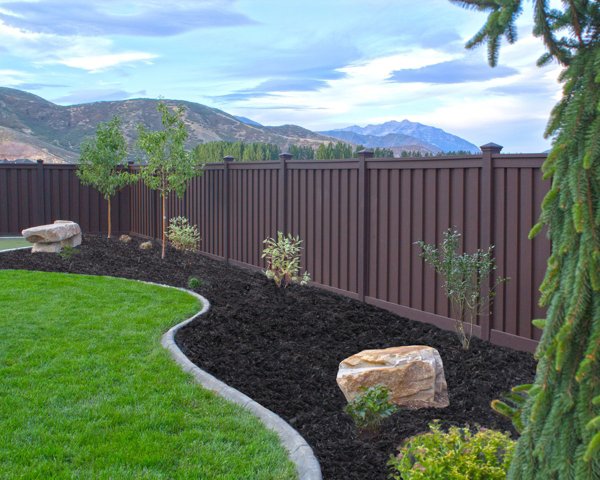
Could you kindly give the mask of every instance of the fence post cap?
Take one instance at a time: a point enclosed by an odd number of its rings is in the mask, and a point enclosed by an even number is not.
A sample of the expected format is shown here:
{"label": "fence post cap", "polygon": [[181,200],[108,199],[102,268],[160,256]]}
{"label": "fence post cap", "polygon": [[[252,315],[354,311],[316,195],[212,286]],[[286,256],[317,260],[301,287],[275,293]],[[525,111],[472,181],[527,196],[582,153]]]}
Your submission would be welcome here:
{"label": "fence post cap", "polygon": [[44,164],[44,160],[40,159],[39,159],[35,162],[39,165],[40,165]]}
{"label": "fence post cap", "polygon": [[286,161],[291,159],[293,156],[293,155],[287,152],[283,152],[279,154],[279,158]]}
{"label": "fence post cap", "polygon": [[375,152],[371,149],[364,149],[357,152],[358,154],[359,155],[366,158],[370,158],[373,157],[374,153]]}
{"label": "fence post cap", "polygon": [[497,144],[492,142],[491,142],[484,145],[480,146],[480,149],[485,152],[485,151],[489,151],[493,153],[500,153],[500,152],[503,148],[503,146]]}
{"label": "fence post cap", "polygon": [[229,155],[224,157],[223,158],[224,162],[230,162],[234,161],[234,157]]}

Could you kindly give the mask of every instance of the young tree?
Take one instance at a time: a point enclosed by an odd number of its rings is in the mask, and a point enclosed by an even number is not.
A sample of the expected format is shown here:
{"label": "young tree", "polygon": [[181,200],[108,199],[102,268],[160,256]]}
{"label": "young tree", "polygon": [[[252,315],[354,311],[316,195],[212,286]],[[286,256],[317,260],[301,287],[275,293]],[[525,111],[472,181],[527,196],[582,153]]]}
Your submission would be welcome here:
{"label": "young tree", "polygon": [[185,148],[185,144],[188,134],[183,118],[183,106],[171,110],[164,101],[158,103],[157,110],[161,115],[163,130],[150,131],[143,125],[138,125],[138,145],[145,157],[145,161],[141,168],[141,175],[145,183],[150,189],[158,191],[161,197],[162,223],[162,259],[166,255],[167,208],[167,198],[173,192],[180,197],[184,194],[189,180],[198,175],[202,174],[194,158]]}
{"label": "young tree", "polygon": [[82,184],[92,186],[102,194],[108,205],[108,238],[112,236],[111,206],[111,198],[122,188],[133,181],[136,177],[123,168],[123,163],[127,155],[127,144],[121,129],[121,121],[119,117],[114,117],[111,121],[98,124],[95,138],[85,140],[82,144],[80,150],[80,162],[76,172]]}
{"label": "young tree", "polygon": [[[548,0],[535,0],[534,5],[534,34],[543,38],[547,51],[538,62],[539,66],[555,60],[564,67],[560,77],[563,87],[562,98],[552,111],[545,135],[553,138],[553,147],[543,166],[544,177],[552,180],[552,186],[543,201],[540,221],[531,229],[530,238],[539,233],[543,225],[548,225],[552,249],[545,278],[541,286],[541,303],[548,307],[546,320],[534,322],[544,330],[536,355],[539,361],[535,380],[521,414],[523,428],[509,473],[509,479],[560,480],[564,479],[591,480],[600,478],[600,436],[597,432],[600,422],[600,231],[600,3],[588,0],[564,0],[560,9],[550,8]],[[522,0],[451,0],[463,6],[490,12],[486,24],[467,44],[468,49],[487,42],[489,63],[496,66],[501,38],[505,37],[510,44],[516,40],[515,21],[522,9]]]}

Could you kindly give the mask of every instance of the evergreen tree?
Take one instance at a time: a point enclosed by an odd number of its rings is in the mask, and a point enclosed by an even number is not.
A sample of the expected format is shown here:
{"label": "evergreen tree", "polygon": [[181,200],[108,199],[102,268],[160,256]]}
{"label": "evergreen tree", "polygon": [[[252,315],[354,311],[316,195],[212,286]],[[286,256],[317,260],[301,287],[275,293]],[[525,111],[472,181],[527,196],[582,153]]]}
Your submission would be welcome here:
{"label": "evergreen tree", "polygon": [[[550,9],[548,0],[535,0],[534,5],[534,34],[543,38],[547,51],[538,62],[539,66],[555,60],[564,67],[560,77],[563,87],[562,98],[552,111],[545,135],[553,138],[553,147],[543,166],[544,177],[552,180],[552,186],[542,203],[542,216],[530,233],[531,238],[547,224],[552,248],[545,278],[541,286],[541,304],[548,307],[546,319],[533,322],[544,331],[536,353],[538,361],[535,383],[528,391],[528,398],[521,413],[522,431],[508,475],[508,479],[563,480],[596,480],[600,478],[600,434],[596,431],[600,425],[600,111],[600,3],[589,0],[563,1],[561,9]],[[487,42],[489,64],[496,66],[501,38],[505,37],[510,44],[516,40],[515,21],[522,9],[522,0],[451,0],[466,7],[490,12],[486,24],[467,44],[468,49]]]}
{"label": "evergreen tree", "polygon": [[394,153],[392,149],[381,147],[376,147],[374,150],[374,157],[377,158],[392,158],[394,157]]}
{"label": "evergreen tree", "polygon": [[129,173],[123,167],[123,163],[127,155],[127,146],[125,138],[121,130],[121,121],[119,117],[114,117],[111,121],[98,124],[95,138],[85,140],[81,146],[80,162],[76,172],[82,184],[92,186],[102,194],[108,205],[108,230],[107,235],[110,239],[112,233],[111,204],[111,198],[123,187],[134,180],[135,176]]}
{"label": "evergreen tree", "polygon": [[288,151],[291,155],[292,154],[294,159],[303,160],[311,160],[315,159],[315,152],[313,148],[309,146],[304,146],[290,145]]}
{"label": "evergreen tree", "polygon": [[193,150],[192,154],[199,164],[208,163],[223,162],[223,157],[229,155],[234,157],[236,161],[245,162],[249,162],[271,160],[277,160],[278,156],[281,151],[277,145],[266,143],[250,143],[219,141],[215,141],[197,145]]}
{"label": "evergreen tree", "polygon": [[168,214],[166,201],[169,195],[173,192],[180,197],[184,194],[189,180],[203,172],[197,169],[194,157],[185,148],[185,142],[189,136],[183,118],[183,108],[179,107],[171,111],[166,103],[162,101],[157,105],[157,109],[161,115],[163,129],[156,131],[148,131],[144,125],[138,125],[138,143],[140,150],[144,153],[146,162],[141,169],[141,175],[145,183],[150,189],[158,191],[161,197],[162,221],[162,259],[166,253],[166,235]]}

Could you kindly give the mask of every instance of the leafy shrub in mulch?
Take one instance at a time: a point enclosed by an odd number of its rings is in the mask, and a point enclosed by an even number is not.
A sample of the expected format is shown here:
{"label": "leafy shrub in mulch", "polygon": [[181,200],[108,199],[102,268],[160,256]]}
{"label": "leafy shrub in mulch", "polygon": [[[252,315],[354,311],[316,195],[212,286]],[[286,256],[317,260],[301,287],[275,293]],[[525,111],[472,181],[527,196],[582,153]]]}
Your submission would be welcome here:
{"label": "leafy shrub in mulch", "polygon": [[468,480],[473,479],[504,480],[512,457],[515,442],[511,439],[509,434],[487,429],[480,429],[474,434],[468,428],[450,427],[447,433],[442,430],[438,422],[432,422],[428,433],[420,434],[406,440],[397,456],[392,458],[389,463],[393,472],[391,476],[394,480]]}
{"label": "leafy shrub in mulch", "polygon": [[396,405],[392,404],[389,399],[389,389],[383,385],[377,385],[367,388],[361,386],[361,393],[351,400],[345,408],[345,412],[350,416],[358,428],[372,432],[378,430],[383,420],[390,416],[397,411]]}
{"label": "leafy shrub in mulch", "polygon": [[170,220],[166,236],[169,241],[177,250],[192,251],[197,250],[200,240],[200,235],[196,226],[190,224],[186,217],[175,217]]}

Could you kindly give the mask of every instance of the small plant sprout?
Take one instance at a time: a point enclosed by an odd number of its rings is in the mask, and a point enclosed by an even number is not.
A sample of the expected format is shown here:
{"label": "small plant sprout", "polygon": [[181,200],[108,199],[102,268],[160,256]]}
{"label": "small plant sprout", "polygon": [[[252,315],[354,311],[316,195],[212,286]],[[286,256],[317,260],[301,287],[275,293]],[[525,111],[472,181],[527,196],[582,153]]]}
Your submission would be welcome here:
{"label": "small plant sprout", "polygon": [[499,276],[492,287],[484,292],[482,288],[496,268],[495,260],[492,255],[494,246],[490,246],[486,251],[478,250],[473,253],[459,253],[459,242],[461,234],[455,230],[449,228],[443,235],[443,240],[441,245],[428,244],[423,241],[414,242],[422,249],[420,256],[435,269],[442,279],[442,286],[451,303],[453,315],[456,319],[455,327],[463,349],[468,351],[477,317],[490,308],[497,286],[508,279]]}
{"label": "small plant sprout", "polygon": [[198,278],[192,276],[188,278],[188,282],[187,284],[189,289],[194,290],[198,288],[202,285],[202,281]]}
{"label": "small plant sprout", "polygon": [[345,412],[350,416],[359,429],[373,432],[377,431],[384,419],[392,415],[398,410],[397,406],[390,402],[389,397],[389,389],[383,385],[377,385],[370,387],[361,387],[362,392],[349,402],[345,408]]}
{"label": "small plant sprout", "polygon": [[200,235],[196,226],[194,225],[190,225],[187,218],[179,216],[170,219],[170,220],[167,232],[167,237],[169,241],[176,249],[186,251],[196,251],[200,240]]}
{"label": "small plant sprout", "polygon": [[268,278],[274,280],[277,287],[286,287],[294,282],[305,286],[310,280],[310,274],[307,272],[300,274],[300,265],[302,246],[302,240],[297,236],[293,237],[291,233],[286,236],[281,232],[278,232],[276,240],[272,238],[268,238],[263,241],[265,247],[262,254],[262,258],[266,259],[267,265],[265,273]]}
{"label": "small plant sprout", "polygon": [[62,260],[67,261],[72,261],[73,257],[78,254],[79,254],[79,250],[69,245],[64,245],[66,246],[62,247],[61,251],[58,253]]}

